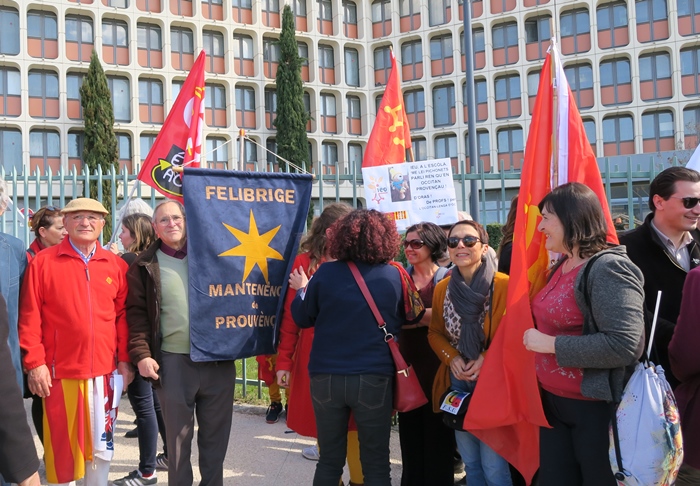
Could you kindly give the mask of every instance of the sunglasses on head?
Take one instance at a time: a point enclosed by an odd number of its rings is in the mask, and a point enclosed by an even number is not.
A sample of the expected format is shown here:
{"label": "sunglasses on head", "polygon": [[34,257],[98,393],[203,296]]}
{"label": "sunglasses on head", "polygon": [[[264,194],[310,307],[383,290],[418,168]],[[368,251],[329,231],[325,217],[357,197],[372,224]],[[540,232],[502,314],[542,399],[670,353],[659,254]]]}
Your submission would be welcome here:
{"label": "sunglasses on head", "polygon": [[670,197],[682,200],[682,203],[685,209],[692,209],[696,207],[700,201],[700,198],[696,197],[686,197],[672,196]]}
{"label": "sunglasses on head", "polygon": [[408,248],[410,246],[412,249],[417,250],[421,249],[425,244],[425,242],[421,240],[417,239],[413,239],[411,240],[404,240],[403,243],[404,248]]}
{"label": "sunglasses on head", "polygon": [[447,239],[447,246],[450,248],[457,248],[460,242],[463,242],[464,246],[469,248],[474,247],[477,243],[481,241],[480,238],[473,236],[458,237],[452,236]]}

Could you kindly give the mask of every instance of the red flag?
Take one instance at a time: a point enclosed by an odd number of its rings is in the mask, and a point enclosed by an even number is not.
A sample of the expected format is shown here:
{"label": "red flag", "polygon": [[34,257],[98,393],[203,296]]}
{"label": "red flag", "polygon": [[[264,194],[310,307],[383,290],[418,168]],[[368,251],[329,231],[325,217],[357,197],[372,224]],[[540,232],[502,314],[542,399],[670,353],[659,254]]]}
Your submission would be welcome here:
{"label": "red flag", "polygon": [[410,128],[406,114],[400,84],[399,75],[394,54],[392,50],[391,55],[391,73],[375,120],[362,163],[362,167],[369,167],[406,162],[405,151],[411,148]]}
{"label": "red flag", "polygon": [[[535,369],[535,353],[526,350],[523,344],[523,335],[526,330],[534,327],[530,299],[545,285],[549,256],[544,244],[545,240],[537,229],[541,216],[537,206],[543,197],[559,184],[576,181],[584,183],[597,193],[603,206],[608,226],[609,240],[617,242],[597,162],[588,140],[555,47],[553,45],[543,64],[525,152],[518,202],[506,311],[500,327],[490,347],[481,372],[480,384],[473,397],[465,421],[465,427],[490,446],[519,470],[529,484],[539,465],[539,427],[548,426],[542,407]],[[557,103],[555,112],[555,90]]]}
{"label": "red flag", "polygon": [[172,167],[199,167],[200,163],[205,104],[204,102],[205,90],[204,72],[206,55],[203,50],[196,60],[175,101],[138,175],[138,179],[149,185],[167,197],[182,201],[182,172],[175,172]]}

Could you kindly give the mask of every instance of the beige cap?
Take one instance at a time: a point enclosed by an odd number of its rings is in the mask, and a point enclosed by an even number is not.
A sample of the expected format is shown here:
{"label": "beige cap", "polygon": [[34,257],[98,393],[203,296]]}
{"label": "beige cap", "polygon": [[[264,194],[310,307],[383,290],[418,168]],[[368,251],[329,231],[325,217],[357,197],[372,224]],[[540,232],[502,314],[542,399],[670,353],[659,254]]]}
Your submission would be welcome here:
{"label": "beige cap", "polygon": [[71,200],[62,210],[62,213],[66,213],[82,211],[89,211],[98,213],[106,215],[110,213],[105,208],[101,203],[94,199],[82,197]]}

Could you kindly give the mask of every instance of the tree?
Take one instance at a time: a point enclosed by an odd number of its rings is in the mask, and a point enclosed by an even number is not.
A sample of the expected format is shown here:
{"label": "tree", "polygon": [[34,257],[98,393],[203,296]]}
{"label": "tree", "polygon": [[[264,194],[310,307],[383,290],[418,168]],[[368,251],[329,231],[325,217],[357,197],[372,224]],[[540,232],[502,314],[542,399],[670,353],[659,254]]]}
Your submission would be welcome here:
{"label": "tree", "polygon": [[309,166],[308,145],[306,126],[310,116],[306,111],[303,99],[303,82],[301,76],[301,61],[298,54],[297,42],[295,36],[295,22],[290,6],[286,5],[283,10],[282,27],[279,43],[280,47],[280,57],[276,77],[277,101],[277,114],[274,124],[277,129],[277,145],[278,155],[308,171]]}
{"label": "tree", "polygon": [[[118,169],[118,163],[117,140],[114,131],[114,112],[108,83],[96,51],[93,50],[89,69],[80,91],[85,131],[84,137],[83,160],[87,171],[90,175],[100,166],[104,175],[109,173],[112,167],[116,173]],[[111,181],[104,181],[102,185],[102,193],[101,202],[110,211],[112,200]],[[111,221],[108,217],[103,232],[103,239],[110,239],[112,230]],[[98,199],[98,186],[96,181],[90,181],[90,197]]]}

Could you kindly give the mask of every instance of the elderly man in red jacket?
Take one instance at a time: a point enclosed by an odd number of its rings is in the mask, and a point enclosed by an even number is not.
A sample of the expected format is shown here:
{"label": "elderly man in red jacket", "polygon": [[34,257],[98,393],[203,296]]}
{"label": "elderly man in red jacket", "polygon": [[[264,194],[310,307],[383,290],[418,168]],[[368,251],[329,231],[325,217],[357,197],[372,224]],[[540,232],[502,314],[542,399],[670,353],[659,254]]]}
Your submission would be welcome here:
{"label": "elderly man in red jacket", "polygon": [[125,315],[125,302],[127,294],[126,271],[128,267],[124,261],[97,243],[108,213],[98,201],[87,198],[78,198],[68,203],[62,212],[68,236],[62,243],[38,253],[27,270],[23,284],[20,306],[19,331],[24,367],[27,371],[29,390],[44,399],[44,442],[47,481],[51,484],[65,484],[85,476],[86,486],[107,485],[110,461],[113,454],[113,427],[116,420],[116,409],[122,390],[133,376],[127,350],[128,330]]}

